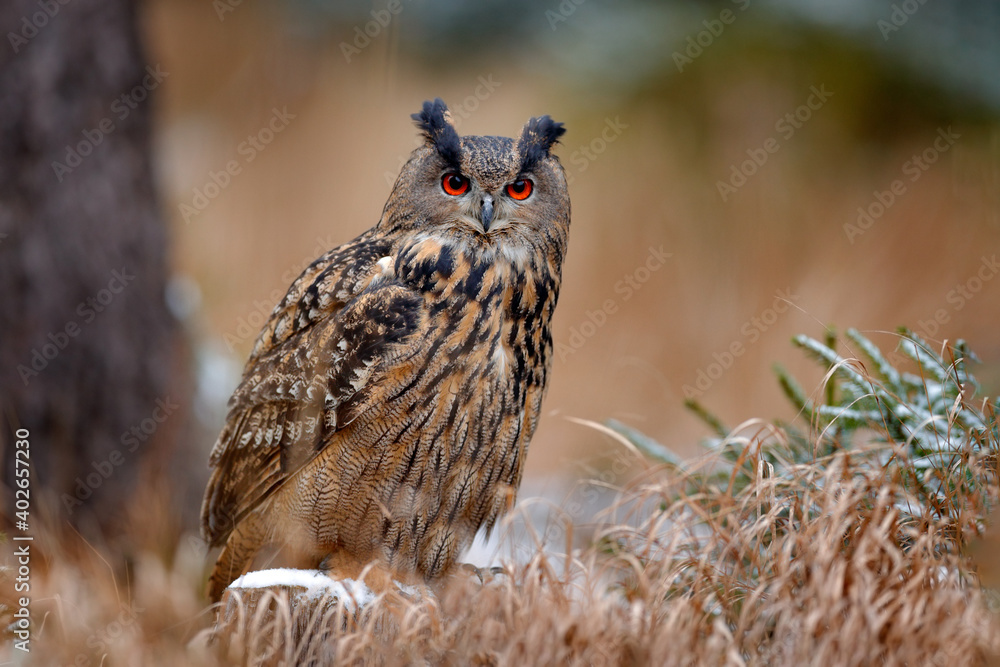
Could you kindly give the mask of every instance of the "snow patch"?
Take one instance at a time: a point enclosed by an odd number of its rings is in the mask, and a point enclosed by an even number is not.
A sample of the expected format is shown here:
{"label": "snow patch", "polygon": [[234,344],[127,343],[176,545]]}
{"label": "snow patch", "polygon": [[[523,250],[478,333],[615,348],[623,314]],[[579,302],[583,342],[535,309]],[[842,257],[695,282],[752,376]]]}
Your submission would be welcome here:
{"label": "snow patch", "polygon": [[347,609],[353,611],[356,606],[363,607],[373,601],[376,596],[364,582],[349,579],[337,580],[331,578],[321,571],[284,568],[248,572],[237,579],[229,587],[247,589],[283,586],[294,586],[306,588],[306,595],[311,598],[328,595],[344,602]]}

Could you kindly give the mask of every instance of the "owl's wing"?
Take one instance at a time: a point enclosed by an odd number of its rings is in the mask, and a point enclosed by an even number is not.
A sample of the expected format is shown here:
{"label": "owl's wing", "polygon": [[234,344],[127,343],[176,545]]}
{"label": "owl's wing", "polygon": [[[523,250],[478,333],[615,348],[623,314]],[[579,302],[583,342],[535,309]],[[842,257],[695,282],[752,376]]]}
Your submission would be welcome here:
{"label": "owl's wing", "polygon": [[266,353],[295,335],[311,328],[342,309],[346,303],[359,294],[373,277],[377,261],[391,252],[392,243],[385,238],[376,236],[374,230],[369,230],[350,242],[331,250],[308,265],[289,288],[282,300],[277,304],[259,335],[246,365],[246,369],[251,369]]}
{"label": "owl's wing", "polygon": [[334,440],[336,431],[349,424],[370,401],[365,400],[387,375],[397,370],[418,348],[428,326],[423,298],[402,285],[375,281],[338,309],[284,337],[249,362],[243,380],[231,399],[226,424],[209,458],[213,469],[202,508],[202,529],[212,545],[222,544],[239,521],[262,502],[287,479]]}
{"label": "owl's wing", "polygon": [[337,431],[352,421],[367,402],[362,400],[387,375],[394,372],[417,350],[428,325],[422,297],[395,283],[368,289],[322,323],[287,339],[261,357],[247,373],[231,399],[228,419],[209,460],[213,469],[202,510],[202,525],[206,536],[213,545],[223,542],[238,522],[261,503],[291,475],[331,443]]}

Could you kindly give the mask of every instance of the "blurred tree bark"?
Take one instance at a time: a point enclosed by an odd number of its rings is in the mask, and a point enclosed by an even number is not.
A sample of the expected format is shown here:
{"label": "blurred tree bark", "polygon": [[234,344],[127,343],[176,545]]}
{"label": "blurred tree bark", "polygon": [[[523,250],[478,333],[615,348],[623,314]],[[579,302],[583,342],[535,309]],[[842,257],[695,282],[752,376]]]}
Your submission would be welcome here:
{"label": "blurred tree bark", "polygon": [[13,434],[18,427],[30,430],[33,517],[43,502],[47,517],[70,520],[84,535],[111,539],[123,529],[137,490],[147,491],[155,475],[141,483],[145,469],[164,470],[184,429],[185,364],[177,324],[166,303],[168,233],[158,208],[151,159],[151,99],[168,74],[146,59],[140,44],[136,3],[129,0],[5,0],[0,5],[0,154],[0,369],[0,444],[3,456],[6,514],[10,517],[13,473]]}

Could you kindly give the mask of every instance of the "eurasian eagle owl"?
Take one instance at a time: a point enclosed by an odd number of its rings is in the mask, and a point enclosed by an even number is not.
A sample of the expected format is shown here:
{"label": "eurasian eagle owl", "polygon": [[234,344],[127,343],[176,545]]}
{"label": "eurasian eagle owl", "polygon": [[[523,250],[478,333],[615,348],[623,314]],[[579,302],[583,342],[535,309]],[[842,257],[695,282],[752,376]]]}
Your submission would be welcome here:
{"label": "eurasian eagle owl", "polygon": [[412,116],[427,140],[402,167],[377,226],[317,259],[295,280],[258,337],[239,384],[230,401],[226,423],[210,456],[212,471],[202,509],[202,531],[213,546],[224,545],[211,578],[210,595],[215,601],[264,547],[277,548],[298,566],[377,561],[393,572],[429,580],[448,573],[482,526],[488,531],[512,505],[522,475],[528,443],[535,430],[552,358],[551,320],[557,300],[570,223],[570,205],[564,171],[550,149],[565,130],[547,116],[530,119],[517,139],[492,136],[458,136],[445,103],[437,99]]}

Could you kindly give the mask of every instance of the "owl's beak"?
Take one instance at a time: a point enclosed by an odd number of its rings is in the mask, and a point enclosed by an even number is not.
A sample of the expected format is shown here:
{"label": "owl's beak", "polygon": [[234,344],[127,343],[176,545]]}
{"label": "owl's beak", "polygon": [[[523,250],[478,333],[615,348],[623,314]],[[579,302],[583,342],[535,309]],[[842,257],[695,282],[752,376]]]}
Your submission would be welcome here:
{"label": "owl's beak", "polygon": [[493,197],[487,194],[482,197],[480,219],[484,232],[488,231],[493,218],[494,210]]}

